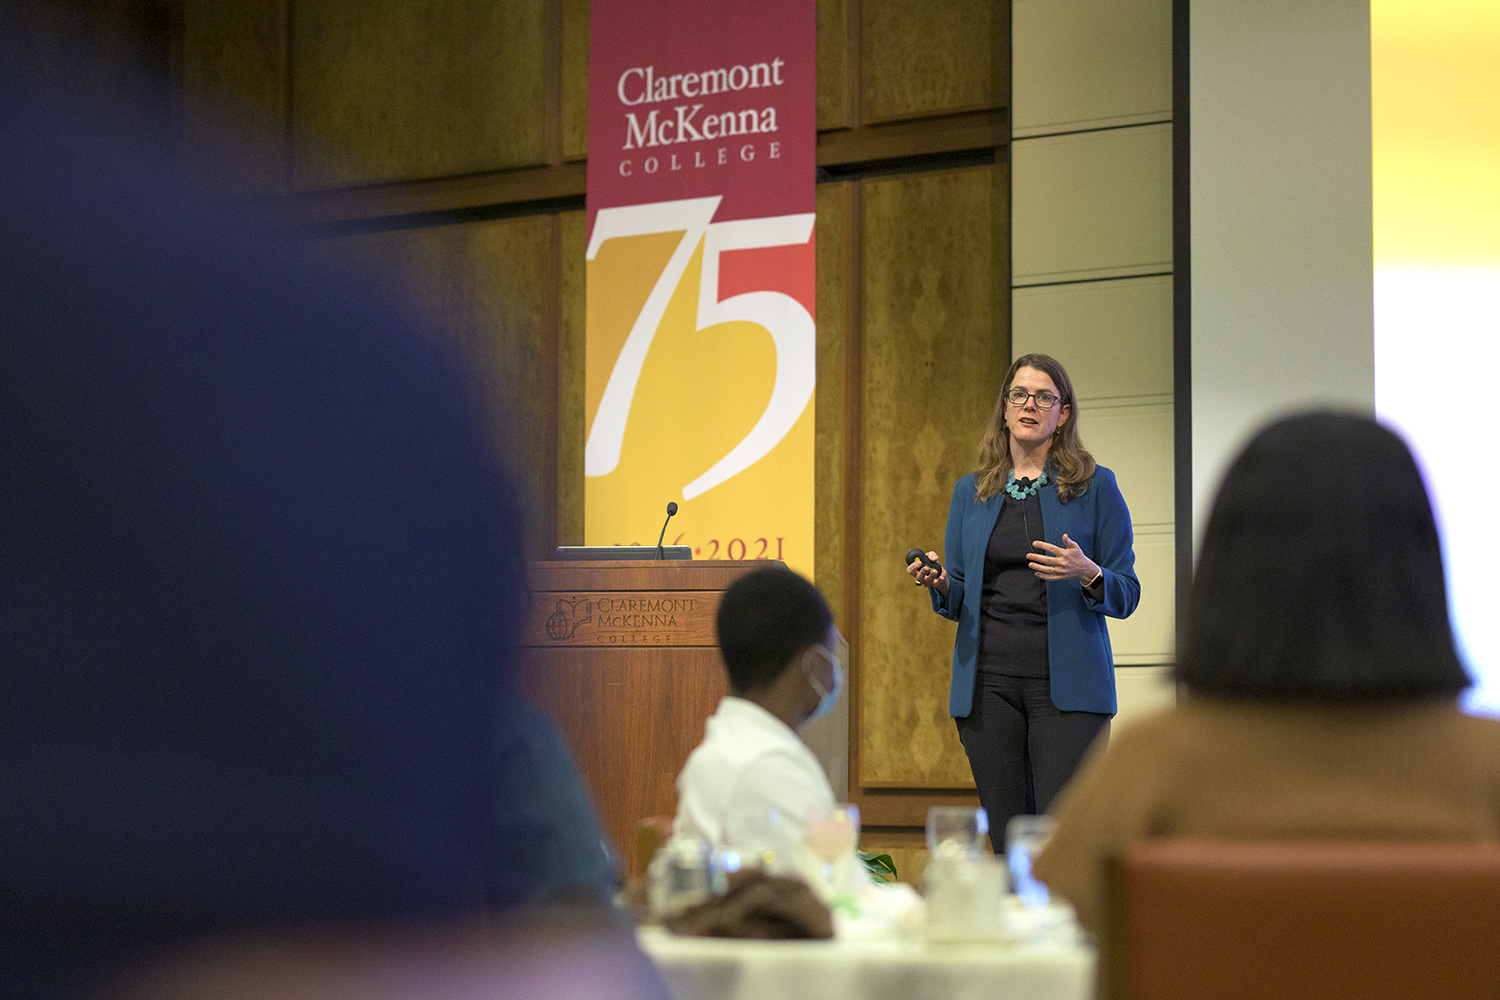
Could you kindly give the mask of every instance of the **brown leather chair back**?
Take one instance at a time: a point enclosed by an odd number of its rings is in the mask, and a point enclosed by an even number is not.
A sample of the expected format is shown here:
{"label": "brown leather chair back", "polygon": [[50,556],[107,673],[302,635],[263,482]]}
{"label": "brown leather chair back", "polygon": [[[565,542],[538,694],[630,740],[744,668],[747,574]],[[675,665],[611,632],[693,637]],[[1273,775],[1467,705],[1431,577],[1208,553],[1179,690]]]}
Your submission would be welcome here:
{"label": "brown leather chair back", "polygon": [[1472,998],[1500,999],[1500,844],[1487,842],[1209,841],[1168,839],[1142,842],[1114,861],[1110,875],[1111,920],[1104,937],[1103,994],[1123,1000],[1228,1000],[1281,997],[1303,1000],[1394,1000]]}

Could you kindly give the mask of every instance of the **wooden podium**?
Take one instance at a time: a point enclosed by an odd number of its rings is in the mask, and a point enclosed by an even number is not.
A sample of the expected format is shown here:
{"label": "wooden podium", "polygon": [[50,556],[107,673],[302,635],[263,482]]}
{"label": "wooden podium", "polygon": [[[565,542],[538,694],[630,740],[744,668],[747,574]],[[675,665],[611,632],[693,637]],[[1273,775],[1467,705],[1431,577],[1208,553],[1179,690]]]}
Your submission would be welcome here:
{"label": "wooden podium", "polygon": [[538,562],[529,567],[534,602],[519,644],[523,647],[518,682],[521,691],[553,719],[573,753],[605,827],[620,852],[628,876],[639,874],[634,856],[635,826],[642,818],[676,813],[675,779],[690,752],[702,741],[705,721],[727,690],[727,677],[717,650],[715,617],[723,590],[745,572],[769,565],[766,561],[689,560]]}

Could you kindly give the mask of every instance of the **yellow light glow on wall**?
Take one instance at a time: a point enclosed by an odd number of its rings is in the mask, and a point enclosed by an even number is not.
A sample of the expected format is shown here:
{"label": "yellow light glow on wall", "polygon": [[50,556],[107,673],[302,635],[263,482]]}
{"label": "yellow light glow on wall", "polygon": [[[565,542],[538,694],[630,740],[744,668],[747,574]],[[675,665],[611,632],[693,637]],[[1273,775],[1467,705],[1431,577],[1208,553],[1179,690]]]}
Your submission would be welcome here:
{"label": "yellow light glow on wall", "polygon": [[1495,0],[1371,0],[1374,251],[1376,264],[1500,264],[1500,74],[1500,3]]}

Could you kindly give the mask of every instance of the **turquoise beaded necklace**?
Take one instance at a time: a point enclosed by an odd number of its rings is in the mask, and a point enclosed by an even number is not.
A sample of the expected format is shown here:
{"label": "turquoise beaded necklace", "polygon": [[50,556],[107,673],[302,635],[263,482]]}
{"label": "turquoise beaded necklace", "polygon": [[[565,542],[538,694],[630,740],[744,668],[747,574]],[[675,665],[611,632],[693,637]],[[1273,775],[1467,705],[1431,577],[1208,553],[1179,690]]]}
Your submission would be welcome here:
{"label": "turquoise beaded necklace", "polygon": [[1037,495],[1039,488],[1047,484],[1049,480],[1045,470],[1024,489],[1018,486],[1014,471],[1010,470],[1004,490],[1008,496],[1019,501]]}

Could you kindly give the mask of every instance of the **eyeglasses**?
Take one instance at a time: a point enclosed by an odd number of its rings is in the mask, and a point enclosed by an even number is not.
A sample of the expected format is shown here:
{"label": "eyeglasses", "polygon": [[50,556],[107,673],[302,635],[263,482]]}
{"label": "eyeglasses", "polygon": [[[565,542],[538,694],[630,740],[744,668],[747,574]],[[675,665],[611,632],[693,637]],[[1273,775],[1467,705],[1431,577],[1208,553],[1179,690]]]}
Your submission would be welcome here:
{"label": "eyeglasses", "polygon": [[1042,410],[1050,410],[1059,400],[1058,396],[1046,390],[1030,393],[1020,387],[1013,387],[1007,392],[1005,397],[1010,404],[1017,406],[1024,406],[1029,399],[1034,399],[1037,407]]}

